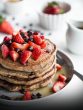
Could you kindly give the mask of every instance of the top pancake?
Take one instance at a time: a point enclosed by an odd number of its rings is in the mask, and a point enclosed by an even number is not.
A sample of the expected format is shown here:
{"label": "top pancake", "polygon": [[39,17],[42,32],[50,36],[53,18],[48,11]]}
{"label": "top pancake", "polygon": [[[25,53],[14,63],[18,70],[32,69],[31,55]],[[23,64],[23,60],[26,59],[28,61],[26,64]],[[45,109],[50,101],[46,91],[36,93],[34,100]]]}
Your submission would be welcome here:
{"label": "top pancake", "polygon": [[32,72],[33,70],[33,72],[39,70],[41,67],[41,69],[49,62],[49,58],[50,60],[52,56],[53,57],[56,53],[56,47],[50,40],[46,40],[47,42],[47,47],[44,49],[41,50],[47,51],[49,52],[44,52],[44,53],[40,55],[39,59],[36,61],[31,58],[29,58],[28,63],[27,62],[26,66],[21,64],[17,61],[18,62],[14,62],[9,58],[3,59],[0,51],[0,64],[4,67],[11,70],[22,71],[28,72]]}

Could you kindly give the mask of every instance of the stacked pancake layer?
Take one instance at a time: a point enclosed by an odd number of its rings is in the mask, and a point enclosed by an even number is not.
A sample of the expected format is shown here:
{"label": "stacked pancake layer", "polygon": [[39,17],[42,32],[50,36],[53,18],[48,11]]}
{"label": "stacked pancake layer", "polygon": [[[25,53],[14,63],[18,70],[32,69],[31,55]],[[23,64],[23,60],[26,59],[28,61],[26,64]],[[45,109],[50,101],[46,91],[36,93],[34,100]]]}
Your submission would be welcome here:
{"label": "stacked pancake layer", "polygon": [[8,58],[7,59],[3,59],[1,55],[1,52],[0,55],[0,87],[2,87],[10,91],[18,91],[24,88],[25,90],[27,89],[32,90],[47,86],[51,81],[53,77],[56,72],[56,47],[53,43],[48,40],[47,41],[47,45],[45,49],[44,48],[44,52],[37,61],[34,61],[31,57],[29,60],[26,66],[23,65],[18,62],[14,62]]}

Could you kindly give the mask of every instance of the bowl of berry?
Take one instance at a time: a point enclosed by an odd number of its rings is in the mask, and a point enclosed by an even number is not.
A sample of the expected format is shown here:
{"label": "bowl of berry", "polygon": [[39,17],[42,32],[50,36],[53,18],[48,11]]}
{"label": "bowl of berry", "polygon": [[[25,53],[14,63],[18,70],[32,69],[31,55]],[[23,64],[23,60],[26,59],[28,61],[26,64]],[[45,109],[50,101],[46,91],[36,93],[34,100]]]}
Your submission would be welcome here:
{"label": "bowl of berry", "polygon": [[71,8],[70,4],[63,2],[52,1],[48,3],[44,6],[44,7],[40,13],[39,11],[39,15],[40,25],[44,28],[50,30],[54,30],[59,28],[60,26],[61,28],[62,22],[66,20],[65,18],[67,17],[69,12],[70,12]]}

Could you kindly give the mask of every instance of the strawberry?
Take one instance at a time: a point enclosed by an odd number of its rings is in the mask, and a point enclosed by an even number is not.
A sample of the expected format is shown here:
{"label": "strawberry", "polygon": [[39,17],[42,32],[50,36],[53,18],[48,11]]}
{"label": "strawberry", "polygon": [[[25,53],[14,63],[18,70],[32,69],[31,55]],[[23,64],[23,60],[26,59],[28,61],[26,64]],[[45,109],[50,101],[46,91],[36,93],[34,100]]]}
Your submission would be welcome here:
{"label": "strawberry", "polygon": [[54,84],[52,89],[54,93],[55,91],[55,93],[60,90],[65,86],[65,82],[58,81],[55,83]]}
{"label": "strawberry", "polygon": [[23,98],[25,100],[31,100],[31,92],[30,91],[26,91]]}
{"label": "strawberry", "polygon": [[59,64],[56,65],[57,71],[58,71],[62,69],[62,66]]}
{"label": "strawberry", "polygon": [[24,43],[24,40],[20,34],[21,33],[17,33],[14,37],[13,35],[13,41],[14,41],[21,44]]}
{"label": "strawberry", "polygon": [[13,42],[11,46],[11,47],[16,49],[20,49],[21,51],[24,50],[28,49],[29,45],[28,43],[24,44],[20,44],[15,42]]}
{"label": "strawberry", "polygon": [[44,40],[40,45],[40,46],[43,50],[46,46],[46,42]]}
{"label": "strawberry", "polygon": [[40,36],[43,41],[45,38],[43,35],[41,36]]}
{"label": "strawberry", "polygon": [[36,47],[40,47],[40,46],[30,41],[28,42],[30,47],[31,45],[34,49]]}
{"label": "strawberry", "polygon": [[6,36],[4,39],[4,42],[7,42],[11,40],[10,38]]}
{"label": "strawberry", "polygon": [[4,43],[1,47],[2,54],[3,58],[7,58],[7,57],[9,54],[9,49]]}
{"label": "strawberry", "polygon": [[13,34],[14,30],[10,23],[7,21],[1,16],[0,17],[0,32],[2,32],[8,34]]}
{"label": "strawberry", "polygon": [[67,77],[61,74],[59,74],[58,79],[58,81],[65,82],[67,78],[65,78]]}
{"label": "strawberry", "polygon": [[34,35],[33,38],[35,43],[39,45],[42,43],[42,40],[40,36]]}
{"label": "strawberry", "polygon": [[40,57],[41,53],[41,48],[37,47],[35,47],[32,53],[32,57],[35,61],[36,60]]}
{"label": "strawberry", "polygon": [[12,50],[11,52],[10,50],[10,54],[9,52],[11,59],[15,62],[19,57],[19,55],[16,51]]}
{"label": "strawberry", "polygon": [[27,51],[29,50],[24,50],[21,54],[20,60],[23,65],[26,65],[26,63],[30,57],[32,53],[33,52]]}

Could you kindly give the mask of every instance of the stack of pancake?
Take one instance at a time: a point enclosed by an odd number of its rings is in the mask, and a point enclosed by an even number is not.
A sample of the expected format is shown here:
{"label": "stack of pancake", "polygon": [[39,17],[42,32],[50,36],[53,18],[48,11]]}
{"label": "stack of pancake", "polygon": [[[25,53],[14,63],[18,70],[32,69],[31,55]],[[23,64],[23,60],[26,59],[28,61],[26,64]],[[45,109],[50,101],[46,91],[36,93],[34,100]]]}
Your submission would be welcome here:
{"label": "stack of pancake", "polygon": [[56,72],[56,47],[53,43],[48,40],[47,41],[47,47],[43,50],[45,50],[43,54],[41,54],[41,55],[37,61],[36,61],[31,58],[28,61],[26,66],[21,64],[20,63],[16,61],[17,62],[13,62],[10,58],[4,59],[3,59],[0,51],[0,87],[2,87],[10,91],[18,91],[24,88],[29,90],[33,90],[43,87],[47,86],[51,81],[53,77]]}

